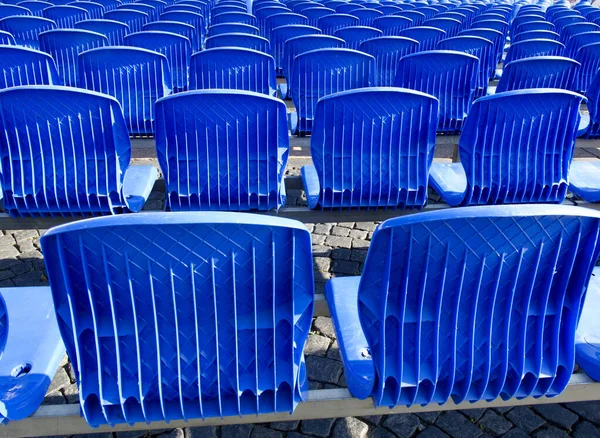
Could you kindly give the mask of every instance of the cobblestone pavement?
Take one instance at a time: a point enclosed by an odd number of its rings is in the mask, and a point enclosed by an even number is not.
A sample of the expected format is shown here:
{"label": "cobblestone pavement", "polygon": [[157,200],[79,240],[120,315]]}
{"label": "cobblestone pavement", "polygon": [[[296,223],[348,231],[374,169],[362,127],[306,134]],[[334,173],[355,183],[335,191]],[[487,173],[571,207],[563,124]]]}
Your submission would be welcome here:
{"label": "cobblestone pavement", "polygon": [[[600,402],[541,405],[528,407],[477,409],[441,412],[316,420],[216,427],[210,427],[98,434],[88,436],[127,438],[150,436],[181,438],[258,438],[346,437],[375,438],[411,437],[432,438],[443,437],[464,438],[505,437],[516,438],[530,436],[538,438],[582,437],[589,438],[600,437]],[[316,293],[322,293],[326,281],[331,277],[357,275],[361,273],[371,237],[377,223],[371,222],[345,223],[305,224],[312,234]],[[0,287],[48,285],[39,243],[39,237],[43,230],[0,231]],[[313,326],[305,350],[310,385],[310,389],[346,387],[345,379],[333,328],[330,317],[318,317],[313,320]],[[43,404],[78,403],[78,393],[72,369],[66,357],[56,373]],[[288,203],[300,205],[305,203],[301,192],[288,193]],[[153,195],[147,205],[148,210],[162,208],[162,198]],[[588,157],[584,150],[578,155]]]}

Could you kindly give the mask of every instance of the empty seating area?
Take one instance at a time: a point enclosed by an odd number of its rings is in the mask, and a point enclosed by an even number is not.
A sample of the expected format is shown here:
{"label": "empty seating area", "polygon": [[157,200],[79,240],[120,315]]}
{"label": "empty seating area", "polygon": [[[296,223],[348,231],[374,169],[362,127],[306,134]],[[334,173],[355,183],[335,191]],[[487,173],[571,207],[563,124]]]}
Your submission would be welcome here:
{"label": "empty seating area", "polygon": [[[28,0],[0,7],[0,229],[47,229],[40,241],[49,287],[0,288],[0,419],[17,436],[46,434],[43,421],[54,421],[50,434],[70,435],[143,424],[150,428],[164,428],[164,421],[219,424],[321,418],[325,399],[335,414],[364,416],[422,409],[457,409],[528,402],[600,400],[600,280],[600,159],[578,160],[577,148],[589,145],[600,148],[600,8],[584,1],[574,5],[562,0]],[[318,289],[313,266],[313,240],[304,223],[336,223],[345,221],[377,222],[365,245],[360,275],[326,278]],[[331,317],[349,393],[309,390],[310,369],[303,353],[315,316]],[[66,351],[76,384],[80,410],[39,406]]]}

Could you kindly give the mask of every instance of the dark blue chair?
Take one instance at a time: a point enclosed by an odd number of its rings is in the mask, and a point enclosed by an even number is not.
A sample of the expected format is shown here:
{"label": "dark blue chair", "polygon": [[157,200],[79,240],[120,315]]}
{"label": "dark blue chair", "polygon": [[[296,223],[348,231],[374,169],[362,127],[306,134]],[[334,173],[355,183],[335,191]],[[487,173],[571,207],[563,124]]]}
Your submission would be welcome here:
{"label": "dark blue chair", "polygon": [[39,33],[46,31],[56,29],[56,25],[54,21],[42,17],[26,16],[12,16],[0,19],[0,30],[10,33],[14,38],[17,45],[23,46],[35,49],[39,49]]}
{"label": "dark blue chair", "polygon": [[268,33],[266,33],[265,26],[266,19],[270,16],[285,13],[291,13],[290,9],[281,4],[278,6],[267,7],[257,10],[254,14],[257,21],[257,26],[259,29],[260,35],[268,38]]}
{"label": "dark blue chair", "polygon": [[442,30],[434,27],[417,26],[419,27],[411,27],[400,31],[400,36],[408,38],[420,42],[417,51],[427,51],[435,49],[435,48],[440,40],[446,37],[446,33]]}
{"label": "dark blue chair", "polygon": [[561,36],[561,40],[565,45],[571,40],[573,36],[584,33],[595,32],[600,31],[600,27],[598,24],[585,22],[581,22],[568,25],[562,28],[560,36]]}
{"label": "dark blue chair", "polygon": [[561,203],[566,196],[569,178],[569,171],[580,121],[579,107],[584,98],[577,93],[555,89],[528,89],[500,93],[478,99],[473,105],[466,120],[459,142],[460,163],[433,163],[430,174],[430,185],[442,198],[450,206],[510,203]]}
{"label": "dark blue chair", "polygon": [[574,59],[577,55],[578,50],[585,45],[596,43],[600,43],[600,31],[596,31],[592,32],[587,32],[579,34],[572,36],[566,44],[564,52],[564,56]]}
{"label": "dark blue chair", "polygon": [[414,11],[419,12],[425,15],[425,20],[432,18],[439,13],[438,12],[437,10],[428,6],[422,6],[415,9],[414,10]]}
{"label": "dark blue chair", "polygon": [[0,129],[3,133],[0,139],[0,177],[3,193],[4,209],[13,217],[31,216],[44,217],[114,214],[126,211],[141,211],[158,175],[157,169],[151,166],[129,166],[131,157],[131,146],[121,107],[115,98],[97,93],[70,87],[42,86],[28,86],[0,90]]}
{"label": "dark blue chair", "polygon": [[489,75],[490,79],[497,76],[497,64],[501,61],[506,40],[506,37],[499,31],[491,29],[483,29],[479,28],[477,29],[470,29],[459,32],[458,36],[474,36],[486,39],[492,42],[494,46],[494,60],[491,64],[491,69]]}
{"label": "dark blue chair", "polygon": [[0,4],[0,19],[13,16],[30,16],[35,15],[28,8],[18,5]]}
{"label": "dark blue chair", "polygon": [[210,26],[208,32],[209,36],[214,36],[223,34],[234,33],[241,33],[259,36],[259,31],[258,27],[237,23],[222,23],[224,24],[212,25]]}
{"label": "dark blue chair", "polygon": [[514,32],[515,35],[518,34],[531,31],[542,31],[540,30],[548,31],[552,31],[558,33],[557,29],[552,23],[545,21],[533,21],[531,22],[525,23],[517,27]]}
{"label": "dark blue chair", "polygon": [[[285,25],[277,27],[271,30],[270,35],[270,44],[271,54],[275,61],[276,72],[281,75],[285,75],[284,68],[283,54],[285,43],[286,41],[292,38],[309,35],[317,35],[321,34],[321,30],[319,28],[300,24],[295,24],[291,25]],[[273,16],[270,18],[274,18],[278,16]]]}
{"label": "dark blue chair", "polygon": [[130,30],[128,25],[119,21],[100,19],[93,19],[77,22],[74,26],[75,29],[80,29],[95,32],[104,35],[108,40],[110,46],[118,46],[123,45],[124,37],[128,34]]}
{"label": "dark blue chair", "polygon": [[289,144],[285,104],[281,100],[262,94],[246,91],[220,89],[191,91],[159,100],[156,105],[158,129],[156,135],[157,156],[164,175],[167,195],[166,206],[168,210],[225,210],[232,211],[277,209],[285,204],[285,191],[283,179],[289,151]]}
{"label": "dark blue chair", "polygon": [[192,57],[190,63],[190,90],[212,89],[233,89],[250,91],[273,96],[276,92],[276,80],[274,64],[274,60],[271,56],[261,52],[249,49],[227,47],[209,49],[195,53]]}
{"label": "dark blue chair", "polygon": [[383,32],[383,36],[399,36],[402,30],[409,28],[414,26],[413,21],[411,19],[395,15],[391,16],[392,15],[375,18],[372,22],[372,26],[379,29]]}
{"label": "dark blue chair", "polygon": [[382,12],[385,16],[392,15],[403,11],[403,9],[397,6],[393,5],[376,5],[372,7]]}
{"label": "dark blue chair", "polygon": [[218,16],[219,14],[230,13],[237,13],[235,12],[247,13],[247,8],[240,6],[234,5],[230,5],[228,6],[218,6],[214,7],[211,11],[211,15],[214,17]]}
{"label": "dark blue chair", "polygon": [[359,25],[359,21],[357,17],[347,14],[331,14],[322,17],[319,19],[318,26],[323,32],[325,34],[333,36],[336,30],[346,27],[355,26]]}
{"label": "dark blue chair", "polygon": [[144,25],[150,21],[150,17],[145,13],[138,11],[126,9],[116,9],[105,13],[104,18],[110,20],[117,21],[126,24],[129,28],[130,32],[138,32],[142,31]]}
{"label": "dark blue chair", "polygon": [[121,4],[120,0],[94,0],[95,2],[103,5],[105,9],[105,13],[106,12],[116,9]]}
{"label": "dark blue chair", "polygon": [[311,156],[313,164],[302,167],[302,177],[309,208],[333,209],[368,208],[422,208],[427,200],[428,171],[433,159],[438,113],[438,100],[432,96],[415,91],[382,87],[347,91],[325,96],[318,101],[314,116],[311,140]]}
{"label": "dark blue chair", "polygon": [[50,55],[40,51],[24,47],[16,46],[6,46],[4,45],[0,47],[0,89],[25,85],[60,85],[61,81],[54,62]]}
{"label": "dark blue chair", "polygon": [[341,28],[334,32],[334,36],[339,38],[345,41],[345,47],[349,49],[360,50],[360,45],[365,41],[374,38],[381,37],[384,33],[380,30],[375,28],[363,26],[350,26],[352,27]]}
{"label": "dark blue chair", "polygon": [[[75,1],[67,4],[67,6],[75,6],[84,9],[88,12],[90,19],[102,19],[106,10],[102,4],[90,1]],[[33,1],[30,3],[40,2],[37,0]],[[153,0],[158,1],[160,0]]]}
{"label": "dark blue chair", "polygon": [[457,132],[462,129],[462,125],[470,110],[478,84],[479,59],[475,56],[460,52],[439,50],[416,53],[404,56],[398,63],[395,80],[395,86],[420,91],[435,96],[440,101],[438,131],[443,132]]}
{"label": "dark blue chair", "polygon": [[560,36],[556,32],[545,30],[536,30],[532,31],[528,31],[513,35],[511,38],[511,42],[513,43],[527,40],[538,39],[544,39],[558,41],[560,40]]}
{"label": "dark blue chair", "polygon": [[[585,138],[594,139],[600,138],[600,82],[599,67],[598,65],[591,81],[587,87],[585,94],[587,99],[587,107],[590,115],[584,114],[578,135]],[[600,186],[600,182],[593,172],[598,170],[593,162],[586,164],[573,161],[572,165],[576,165],[580,167],[577,173],[571,172],[571,182],[576,184],[569,188],[581,197],[591,202],[596,202],[600,201]]]}
{"label": "dark blue chair", "polygon": [[[285,27],[293,25],[300,25],[310,27],[307,18],[303,15],[289,12],[287,13],[282,13],[269,16],[265,21],[264,28],[264,36],[271,42],[273,51],[276,45],[282,45],[285,41],[280,40],[282,36],[281,31],[274,37],[271,33],[277,28]],[[278,40],[274,42],[274,38],[278,38]]]}
{"label": "dark blue chair", "polygon": [[129,3],[118,6],[117,10],[124,10],[122,9],[138,11],[144,13],[148,15],[148,22],[154,21],[158,19],[158,15],[156,8],[153,6],[142,3]]}
{"label": "dark blue chair", "polygon": [[[500,20],[484,20],[482,21],[474,22],[471,29],[489,29],[496,30],[500,32],[504,35],[505,39],[508,34],[509,29],[509,25],[507,22]],[[526,30],[519,30],[516,32],[522,32]],[[538,29],[541,30],[552,30],[550,29]],[[553,26],[549,23],[551,28]],[[533,28],[529,30],[534,30]]]}
{"label": "dark blue chair", "polygon": [[311,132],[314,112],[319,99],[328,95],[347,90],[374,86],[376,65],[373,57],[364,53],[348,49],[332,49],[314,50],[297,55],[294,60],[291,77],[290,92],[297,112],[290,112],[290,131],[294,134],[304,135]]}
{"label": "dark blue chair", "polygon": [[504,62],[508,63],[515,60],[532,57],[541,56],[562,56],[565,46],[560,42],[549,40],[535,39],[537,40],[526,40],[511,44],[510,48],[509,48]]}
{"label": "dark blue chair", "polygon": [[216,25],[216,24],[231,23],[248,24],[246,25],[256,26],[257,22],[256,17],[251,14],[244,12],[231,12],[227,13],[222,13],[211,18],[211,24]]}
{"label": "dark blue chair", "polygon": [[269,40],[260,36],[241,33],[230,33],[228,34],[220,34],[208,37],[205,43],[207,49],[225,47],[245,48],[259,51],[267,54],[271,53]]}
{"label": "dark blue chair", "polygon": [[308,25],[315,27],[319,27],[319,22],[321,18],[326,16],[336,14],[335,10],[327,8],[321,7],[315,7],[313,8],[309,8],[302,11],[302,15],[306,16],[308,20]]}
{"label": "dark blue chair", "polygon": [[160,21],[170,21],[188,24],[194,27],[196,31],[197,36],[196,41],[197,39],[197,50],[200,50],[203,41],[205,36],[205,24],[203,16],[199,14],[191,12],[179,11],[165,11],[160,16]]}
{"label": "dark blue chair", "polygon": [[171,93],[172,89],[171,75],[167,58],[160,53],[136,47],[103,47],[80,53],[78,61],[79,79],[78,83],[80,87],[106,94],[115,97],[122,106],[129,132],[133,135],[144,135],[153,134],[155,129],[155,119],[154,104],[156,100]]}
{"label": "dark blue chair", "polygon": [[409,19],[412,21],[411,26],[420,26],[426,19],[426,15],[421,12],[413,10],[409,10],[407,11],[403,11],[393,15]]}
{"label": "dark blue chair", "polygon": [[504,65],[503,74],[496,88],[496,92],[502,92],[522,89],[545,88],[550,88],[563,89],[573,91],[577,91],[577,80],[580,63],[568,58],[555,56],[541,56],[516,60]]}
{"label": "dark blue chair", "polygon": [[85,9],[73,6],[64,6],[53,6],[43,10],[43,17],[47,18],[54,21],[58,29],[73,28],[74,24],[77,22],[90,19],[90,15]]}
{"label": "dark blue chair", "polygon": [[0,31],[0,45],[16,45],[16,42],[13,36],[9,33],[4,31]]}
{"label": "dark blue chair", "polygon": [[[29,10],[30,14],[26,13],[26,12],[19,9],[13,9],[16,13],[13,15],[31,15],[40,17],[44,16],[42,14],[43,9],[53,6],[55,6],[51,3],[39,0],[28,0],[17,3],[16,7],[21,7]],[[0,14],[4,16],[10,16],[5,13],[7,12],[10,13],[12,5],[0,5]],[[10,7],[7,10],[6,6]]]}
{"label": "dark blue chair", "polygon": [[568,16],[552,21],[555,26],[556,32],[562,35],[563,29],[568,25],[576,23],[582,23],[586,21],[584,17],[583,17],[579,15],[577,16]]}
{"label": "dark blue chair", "polygon": [[423,26],[428,27],[432,27],[437,28],[442,30],[446,33],[445,37],[449,38],[457,35],[458,33],[463,27],[461,22],[453,18],[440,18],[434,17],[434,18],[427,20],[423,22]]}
{"label": "dark blue chair", "polygon": [[581,91],[586,92],[600,67],[600,43],[591,43],[583,46],[578,50],[575,58],[581,65],[579,72],[579,76],[577,88]]}
{"label": "dark blue chair", "polygon": [[357,17],[359,20],[359,26],[366,26],[371,27],[374,19],[383,16],[382,12],[375,9],[366,8],[362,9],[355,9],[347,14]]}
{"label": "dark blue chair", "polygon": [[390,87],[394,85],[397,64],[402,57],[409,54],[417,51],[419,47],[419,42],[410,38],[390,36],[386,36],[369,39],[360,44],[359,50],[368,54],[374,57],[376,61],[376,71],[377,75],[376,82],[378,86],[385,87]]}

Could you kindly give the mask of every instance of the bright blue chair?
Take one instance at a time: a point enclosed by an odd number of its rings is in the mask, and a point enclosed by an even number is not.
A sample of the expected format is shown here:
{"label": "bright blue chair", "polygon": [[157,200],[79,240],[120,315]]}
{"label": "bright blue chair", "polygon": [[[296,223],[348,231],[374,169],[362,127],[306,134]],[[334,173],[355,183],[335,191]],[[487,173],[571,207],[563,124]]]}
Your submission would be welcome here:
{"label": "bright blue chair", "polygon": [[526,23],[538,21],[543,21],[545,18],[543,14],[518,14],[511,23],[510,30],[511,34],[521,25]]}
{"label": "bright blue chair", "polygon": [[46,31],[56,29],[56,25],[54,21],[42,17],[26,16],[10,16],[0,20],[0,29],[11,34],[14,38],[17,45],[35,49],[39,49],[39,33]]}
{"label": "bright blue chair", "polygon": [[273,96],[276,92],[276,80],[274,64],[274,60],[271,56],[261,52],[249,49],[226,47],[203,50],[193,55],[190,62],[190,90],[215,89],[227,89],[244,90]]}
{"label": "bright blue chair", "polygon": [[556,32],[562,35],[563,29],[568,25],[576,23],[582,23],[586,21],[585,18],[579,15],[580,16],[571,16],[563,17],[557,20],[554,20],[553,23],[555,26]]}
{"label": "bright blue chair", "polygon": [[98,19],[94,19],[77,22],[74,26],[75,29],[80,29],[95,32],[104,35],[108,40],[110,46],[121,46],[124,42],[124,37],[128,34],[130,30],[128,25],[124,23],[112,20]]}
{"label": "bright blue chair", "polygon": [[27,8],[22,6],[5,4],[0,4],[0,19],[13,16],[33,16],[32,12]]}
{"label": "bright blue chair", "polygon": [[497,76],[497,65],[500,61],[504,52],[504,49],[506,38],[500,31],[489,29],[478,28],[476,29],[469,29],[459,32],[458,36],[474,36],[486,39],[492,42],[494,46],[494,61],[491,62],[491,69],[489,75],[490,79]]}
{"label": "bright blue chair", "polygon": [[[330,279],[326,285],[326,295],[344,367],[344,374],[350,393],[361,400],[371,396],[375,407],[386,407],[435,404],[491,401],[499,398],[554,397],[566,388],[575,365],[575,333],[590,276],[599,255],[600,216],[595,211],[573,207],[519,205],[453,209],[394,218],[384,222],[374,232],[361,276]],[[597,307],[593,314],[597,322]]]}
{"label": "bright blue chair", "polygon": [[313,164],[302,167],[302,177],[309,208],[333,209],[368,208],[422,208],[427,200],[428,173],[433,159],[438,115],[438,100],[431,95],[404,89],[382,87],[347,91],[323,97],[318,101],[314,116],[311,139],[311,156]]}
{"label": "bright blue chair", "polygon": [[423,22],[423,26],[428,27],[432,27],[440,29],[446,32],[445,37],[449,38],[457,35],[460,30],[464,30],[461,22],[453,18],[440,18],[434,17],[434,18],[427,20]]}
{"label": "bright blue chair", "polygon": [[155,15],[156,19],[158,18],[165,8],[169,5],[166,1],[160,0],[139,0],[139,4],[140,3],[154,7],[155,11]]}
{"label": "bright blue chair", "polygon": [[522,89],[545,88],[550,88],[563,89],[573,91],[577,91],[577,80],[580,63],[568,58],[555,56],[542,56],[516,60],[504,65],[503,74],[496,88],[496,92],[502,92]]}
{"label": "bright blue chair", "polygon": [[181,11],[165,11],[160,16],[160,21],[172,21],[191,25],[195,28],[197,37],[196,40],[196,50],[200,50],[205,36],[205,24],[203,16],[197,13]]}
{"label": "bright blue chair", "polygon": [[[292,7],[292,12],[302,14],[305,9],[306,9],[323,6],[321,5],[323,4],[312,1],[303,1],[295,3]],[[271,2],[271,6],[275,6],[281,4],[278,2]]]}
{"label": "bright blue chair", "polygon": [[257,27],[259,27],[260,35],[268,38],[268,35],[265,31],[265,23],[266,19],[270,16],[279,14],[284,13],[291,13],[291,10],[282,4],[278,6],[266,7],[256,11],[254,15],[257,21]]}
{"label": "bright blue chair", "polygon": [[187,4],[175,3],[164,8],[162,13],[171,12],[189,12],[197,14],[205,17],[203,9],[200,5],[193,5]]}
{"label": "bright blue chair", "polygon": [[[39,0],[28,0],[17,3],[16,7],[21,7],[29,10],[30,14],[26,13],[26,12],[19,9],[13,9],[16,13],[13,15],[30,15],[37,16],[41,17],[43,9],[54,5],[51,3]],[[13,5],[0,5],[0,14],[4,16],[10,16],[5,13],[10,11]],[[6,7],[8,6],[8,10]]]}
{"label": "bright blue chair", "polygon": [[108,40],[104,35],[90,31],[75,29],[59,29],[43,32],[39,36],[40,46],[41,50],[51,55],[55,62],[60,76],[64,85],[76,87],[78,78],[77,65],[79,53],[91,49],[109,45]]}
{"label": "bright blue chair", "polygon": [[596,32],[600,31],[600,27],[598,24],[585,22],[581,22],[568,25],[562,28],[560,36],[561,36],[561,41],[566,45],[572,38],[572,37],[583,33]]}
{"label": "bright blue chair", "polygon": [[118,6],[117,10],[122,10],[124,9],[129,10],[133,10],[137,11],[142,12],[148,15],[148,21],[154,21],[158,19],[158,15],[156,10],[154,6],[148,5],[144,3],[129,3]]}
{"label": "bright blue chair", "polygon": [[334,36],[346,41],[344,47],[349,49],[360,50],[360,46],[363,42],[373,38],[382,37],[383,33],[381,30],[375,28],[363,26],[352,26],[339,29],[334,32]]}
{"label": "bright blue chair", "polygon": [[126,24],[129,28],[130,32],[138,32],[142,31],[144,25],[150,21],[150,17],[145,13],[138,11],[126,9],[116,9],[116,10],[105,12],[104,19],[116,21]]}
{"label": "bright blue chair", "polygon": [[509,48],[504,62],[508,63],[515,60],[539,56],[562,56],[565,46],[561,43],[557,41],[537,39],[535,40],[526,40],[511,44],[510,48]]}
{"label": "bright blue chair", "polygon": [[222,23],[224,24],[212,25],[210,26],[208,32],[209,36],[214,36],[223,34],[236,33],[240,33],[259,36],[259,30],[257,27],[238,23]]}
{"label": "bright blue chair", "polygon": [[552,31],[558,33],[557,29],[552,23],[545,21],[533,21],[531,22],[525,23],[519,26],[514,30],[514,35],[518,34],[531,31],[542,31],[540,30],[548,31]]}
{"label": "bright blue chair", "polygon": [[438,131],[452,133],[460,131],[473,102],[478,82],[479,59],[475,56],[460,52],[439,50],[414,53],[401,58],[397,66],[395,81],[395,86],[420,91],[435,96],[440,101]]}
{"label": "bright blue chair", "polygon": [[[585,138],[596,139],[600,138],[600,76],[598,67],[596,67],[596,72],[586,90],[587,106],[590,115],[583,115],[578,135]],[[578,172],[571,172],[571,184],[574,180],[574,187],[570,187],[571,191],[576,192],[580,197],[592,202],[596,202],[600,201],[600,191],[596,187],[600,188],[600,182],[592,171],[598,171],[594,163],[574,162],[571,164],[579,166]]]}
{"label": "bright blue chair", "polygon": [[459,140],[459,152],[462,163],[433,163],[430,174],[430,185],[442,198],[450,206],[510,203],[561,203],[566,196],[569,178],[569,170],[580,120],[579,106],[584,98],[577,93],[555,89],[526,89],[506,92],[480,98],[473,104]]}
{"label": "bright blue chair", "polygon": [[[89,1],[73,1],[66,6],[75,6],[84,9],[88,12],[90,19],[102,19],[105,13],[105,9],[103,5],[95,2]],[[30,2],[33,3],[38,2],[38,0],[32,1]]]}
{"label": "bright blue chair", "polygon": [[104,6],[106,12],[116,9],[118,6],[122,4],[120,0],[94,0],[94,2],[101,4]]}
{"label": "bright blue chair", "polygon": [[[311,326],[314,304],[314,292],[310,234],[301,222],[263,215],[194,212],[174,215],[138,214],[70,224],[50,231],[40,238],[59,324],[69,357],[82,357],[72,364],[79,390],[82,415],[91,426],[280,413],[292,413],[297,404],[308,398],[308,381],[303,351]],[[102,367],[102,379],[98,380],[98,367]]]}
{"label": "bright blue chair", "polygon": [[413,27],[413,23],[411,19],[399,16],[394,16],[390,15],[376,18],[372,21],[372,26],[382,31],[384,36],[399,36],[402,30]]}
{"label": "bright blue chair", "polygon": [[330,35],[334,35],[335,31],[341,28],[359,25],[359,21],[357,17],[347,14],[332,14],[321,17],[318,22],[318,27],[322,30],[324,34]]}
{"label": "bright blue chair", "polygon": [[419,47],[419,42],[410,38],[390,36],[386,37],[384,36],[370,39],[365,41],[360,45],[359,50],[368,54],[374,57],[376,61],[377,85],[384,87],[392,87],[394,84],[397,64],[402,57],[417,51]]}
{"label": "bright blue chair", "polygon": [[144,31],[133,33],[126,36],[124,42],[125,46],[137,47],[154,51],[165,55],[169,62],[173,89],[177,92],[186,90],[188,86],[189,66],[192,53],[192,48],[190,40],[183,36],[173,33],[161,31]]}
{"label": "bright blue chair", "polygon": [[48,54],[40,51],[24,47],[16,46],[6,46],[4,45],[0,47],[0,89],[25,85],[60,85],[61,83],[54,61]]}
{"label": "bright blue chair", "polygon": [[575,58],[581,65],[579,72],[579,76],[577,88],[581,91],[586,92],[600,67],[600,43],[591,43],[583,46],[578,50]]}
{"label": "bright blue chair", "polygon": [[[300,24],[292,24],[276,27],[271,30],[269,39],[271,52],[269,53],[274,57],[276,72],[281,75],[285,75],[284,68],[283,52],[286,41],[292,38],[309,35],[317,35],[321,34],[321,30],[319,28]],[[273,16],[269,18],[275,18],[279,16]]]}
{"label": "bright blue chair", "polygon": [[336,12],[337,13],[348,14],[353,15],[352,12],[358,9],[366,9],[365,6],[361,5],[343,2],[341,2],[343,3],[335,8]]}
{"label": "bright blue chair", "polygon": [[105,47],[90,50],[80,54],[78,61],[79,79],[78,83],[80,87],[106,94],[115,97],[123,108],[129,133],[133,135],[144,135],[153,134],[155,130],[155,117],[154,104],[156,100],[171,93],[172,89],[171,75],[167,58],[160,53],[136,47]]}
{"label": "bright blue chair", "polygon": [[90,15],[85,9],[73,6],[53,6],[43,10],[43,17],[47,18],[54,21],[58,29],[73,28],[74,24],[77,22],[90,19]]}
{"label": "bright blue chair", "polygon": [[[588,376],[597,381],[600,381],[600,373],[599,352],[600,340],[598,335],[600,329],[599,325],[599,321],[596,310],[600,304],[600,286],[599,282],[600,274],[600,270],[594,266],[587,290],[585,300],[582,306],[583,307],[577,328],[575,343],[575,361]],[[580,162],[583,164],[589,162]]]}
{"label": "bright blue chair", "polygon": [[225,47],[247,48],[268,54],[271,52],[269,40],[260,36],[241,33],[231,33],[227,34],[220,34],[208,37],[205,43],[207,49]]}
{"label": "bright blue chair", "polygon": [[419,43],[418,51],[425,51],[434,50],[440,40],[446,37],[445,31],[432,27],[418,26],[416,27],[411,27],[403,30],[399,33],[401,37],[403,37],[418,41]]}
{"label": "bright blue chair", "polygon": [[250,14],[243,12],[231,12],[227,13],[224,13],[211,17],[211,24],[215,25],[217,24],[230,23],[245,24],[253,26],[257,25],[256,17]]}
{"label": "bright blue chair", "polygon": [[376,5],[372,7],[380,11],[386,16],[392,15],[403,11],[403,9],[397,6],[393,5]]}
{"label": "bright blue chair", "polygon": [[542,39],[558,41],[560,40],[560,35],[555,32],[547,30],[535,30],[531,31],[528,31],[513,35],[511,38],[511,42],[513,43],[528,40],[538,39]]}
{"label": "bright blue chair", "polygon": [[308,25],[315,27],[319,27],[319,22],[321,18],[326,16],[335,14],[335,10],[327,8],[321,7],[316,7],[312,8],[309,8],[302,11],[302,15],[306,16],[308,20]]}
{"label": "bright blue chair", "polygon": [[220,89],[191,91],[159,100],[156,105],[158,129],[156,135],[157,156],[164,175],[167,195],[166,208],[172,211],[187,210],[266,210],[277,209],[285,204],[285,190],[283,178],[288,158],[289,146],[285,104],[281,100],[262,94],[246,91]]}
{"label": "bright blue chair", "polygon": [[0,31],[0,45],[16,45],[16,42],[13,36],[9,33],[4,31]]}
{"label": "bright blue chair", "polygon": [[293,62],[296,56],[302,53],[314,50],[332,48],[343,48],[345,43],[342,39],[327,35],[306,35],[289,39],[285,42],[283,54],[283,74],[286,79],[286,83],[282,83],[278,84],[278,88],[281,95],[284,99],[288,97],[289,90],[291,86]]}
{"label": "bright blue chair", "polygon": [[393,15],[409,19],[412,21],[411,26],[420,26],[426,19],[426,15],[421,12],[413,10],[407,10],[409,11],[404,11]]}
{"label": "bright blue chair", "polygon": [[[496,30],[500,32],[504,35],[505,39],[508,34],[509,29],[509,25],[507,22],[500,20],[482,20],[484,21],[474,22],[472,26],[473,29],[489,29]],[[526,30],[518,30],[517,33],[525,31]],[[541,30],[552,30],[550,29],[538,29]],[[553,26],[549,23],[551,28]],[[531,30],[536,30],[534,29],[528,29]],[[524,25],[523,27],[528,25]]]}
{"label": "bright blue chair", "polygon": [[289,12],[285,13],[275,14],[267,17],[264,23],[264,34],[263,36],[270,40],[273,50],[277,44],[281,45],[286,40],[281,41],[281,33],[274,37],[280,39],[275,42],[272,33],[274,29],[293,25],[301,25],[309,27],[308,24],[308,19],[303,15]]}
{"label": "bright blue chair", "polygon": [[211,11],[211,16],[215,17],[220,14],[229,13],[237,13],[235,12],[247,13],[247,8],[240,6],[231,5],[229,6],[218,6],[214,7]]}
{"label": "bright blue chair", "polygon": [[592,32],[587,32],[574,35],[570,38],[566,45],[564,52],[564,56],[570,58],[574,60],[577,55],[578,50],[585,45],[596,43],[600,43],[600,31],[594,31]]}
{"label": "bright blue chair", "polygon": [[199,38],[195,28],[192,25],[173,21],[158,21],[145,24],[143,28],[144,31],[157,31],[173,33],[187,38],[191,44],[192,50],[197,51],[201,48]]}
{"label": "bright blue chair", "polygon": [[290,120],[290,130],[293,134],[304,135],[311,132],[314,112],[319,99],[325,96],[347,90],[375,86],[375,59],[371,56],[361,52],[348,49],[335,49],[322,49],[305,52],[296,56],[293,63],[290,87],[290,92],[296,111],[289,114]]}
{"label": "bright blue chair", "polygon": [[114,214],[126,211],[141,211],[158,175],[157,169],[151,166],[130,166],[131,148],[123,114],[120,105],[114,98],[97,93],[70,87],[42,86],[28,86],[0,90],[0,130],[3,134],[0,139],[0,177],[3,193],[4,208],[11,217],[35,216],[44,217]]}
{"label": "bright blue chair", "polygon": [[348,14],[357,17],[359,20],[359,26],[366,26],[371,27],[374,19],[383,16],[382,12],[375,9],[366,8],[364,9],[356,9],[352,11],[347,13]]}

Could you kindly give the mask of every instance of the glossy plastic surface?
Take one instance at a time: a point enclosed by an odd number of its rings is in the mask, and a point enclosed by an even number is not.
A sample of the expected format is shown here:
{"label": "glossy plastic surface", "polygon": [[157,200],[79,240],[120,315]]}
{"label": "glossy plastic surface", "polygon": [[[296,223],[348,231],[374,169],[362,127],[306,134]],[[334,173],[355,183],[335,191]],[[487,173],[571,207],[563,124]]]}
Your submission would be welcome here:
{"label": "glossy plastic surface", "polygon": [[74,6],[62,5],[60,6],[53,6],[43,10],[43,17],[47,18],[54,21],[58,29],[73,28],[75,23],[81,21],[91,18],[90,15],[86,9],[81,8]]}
{"label": "glossy plastic surface", "polygon": [[290,24],[276,27],[271,30],[269,36],[271,54],[275,61],[275,67],[278,74],[285,74],[283,57],[284,47],[286,41],[292,38],[308,35],[317,35],[321,34],[321,30],[319,28],[301,24]]}
{"label": "glossy plastic surface", "polygon": [[580,67],[579,63],[568,58],[555,56],[539,56],[541,57],[526,58],[513,61],[503,66],[503,73],[497,87],[496,92],[512,91],[512,90],[533,88],[555,88],[576,91],[578,69]]}
{"label": "glossy plastic surface", "polygon": [[341,28],[334,32],[334,36],[335,36],[345,41],[345,47],[351,49],[360,50],[360,45],[365,41],[374,38],[381,37],[383,34],[381,30],[375,28],[363,26],[350,26],[352,27]]}
{"label": "glossy plastic surface", "polygon": [[435,48],[440,40],[446,37],[446,32],[438,28],[423,26],[416,27],[412,27],[405,29],[400,32],[400,36],[415,40],[420,43],[416,51],[426,51],[435,49]]}
{"label": "glossy plastic surface", "polygon": [[0,89],[24,85],[60,85],[61,83],[54,61],[49,55],[43,52],[23,47],[13,46],[0,46]]}
{"label": "glossy plastic surface", "polygon": [[39,33],[57,28],[54,21],[41,17],[27,16],[11,16],[0,20],[0,30],[6,31],[12,35],[18,45],[35,49],[39,49]]}
{"label": "glossy plastic surface", "polygon": [[419,47],[419,42],[410,38],[390,36],[392,37],[377,37],[363,42],[360,46],[360,50],[374,57],[376,61],[377,83],[378,86],[391,87],[394,83],[396,72],[396,68],[399,61],[403,56],[417,51]]}
{"label": "glossy plastic surface", "polygon": [[109,45],[118,46],[123,45],[124,41],[124,37],[128,34],[130,30],[128,25],[119,21],[100,19],[89,20],[81,21],[75,24],[73,28],[87,30],[99,33],[107,37]]}
{"label": "glossy plastic surface", "polygon": [[206,48],[209,49],[214,48],[229,47],[244,48],[259,51],[268,54],[270,53],[270,45],[269,40],[260,36],[242,33],[225,33],[208,37],[206,40]]}
{"label": "glossy plastic surface", "polygon": [[562,56],[565,46],[561,43],[556,41],[539,39],[532,40],[527,40],[514,43],[509,48],[504,62],[508,63],[515,60],[533,57],[544,56]]}

